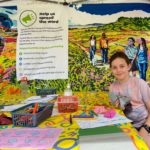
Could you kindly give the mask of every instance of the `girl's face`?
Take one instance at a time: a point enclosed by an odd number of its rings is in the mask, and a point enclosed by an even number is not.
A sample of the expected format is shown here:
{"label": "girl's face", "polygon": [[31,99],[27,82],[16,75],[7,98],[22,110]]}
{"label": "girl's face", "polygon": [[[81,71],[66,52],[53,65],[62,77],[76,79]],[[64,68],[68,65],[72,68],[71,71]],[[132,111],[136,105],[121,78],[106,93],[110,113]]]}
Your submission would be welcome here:
{"label": "girl's face", "polygon": [[130,46],[134,45],[134,41],[132,39],[128,39],[128,45]]}
{"label": "girl's face", "polygon": [[138,43],[141,44],[142,44],[142,42],[141,37],[139,40],[138,38]]}
{"label": "girl's face", "polygon": [[123,82],[127,81],[129,77],[129,71],[131,67],[131,65],[128,65],[126,61],[122,58],[116,58],[116,59],[112,61],[111,66],[111,70],[114,76],[118,81]]}

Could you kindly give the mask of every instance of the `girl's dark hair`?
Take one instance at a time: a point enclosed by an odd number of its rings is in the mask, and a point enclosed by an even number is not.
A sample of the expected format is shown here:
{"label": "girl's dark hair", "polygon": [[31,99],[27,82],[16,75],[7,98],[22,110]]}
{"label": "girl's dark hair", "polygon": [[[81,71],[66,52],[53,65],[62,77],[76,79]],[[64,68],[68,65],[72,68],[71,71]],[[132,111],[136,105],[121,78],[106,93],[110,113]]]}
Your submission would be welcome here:
{"label": "girl's dark hair", "polygon": [[[145,38],[141,38],[142,44],[143,47],[146,48],[147,48],[146,42]],[[140,44],[137,46],[140,47]]]}
{"label": "girl's dark hair", "polygon": [[92,37],[93,36],[95,40],[96,40],[96,39],[95,35],[91,35],[90,38],[91,41]]}
{"label": "girl's dark hair", "polygon": [[110,68],[112,64],[112,63],[115,59],[120,58],[124,59],[129,66],[130,62],[130,61],[124,52],[120,51],[115,52],[111,57],[110,60]]}
{"label": "girl's dark hair", "polygon": [[135,44],[135,39],[133,37],[129,37],[128,40],[131,39]]}
{"label": "girl's dark hair", "polygon": [[134,47],[135,46],[134,42],[135,44],[135,39],[133,37],[129,37],[128,40],[131,39],[133,42]]}

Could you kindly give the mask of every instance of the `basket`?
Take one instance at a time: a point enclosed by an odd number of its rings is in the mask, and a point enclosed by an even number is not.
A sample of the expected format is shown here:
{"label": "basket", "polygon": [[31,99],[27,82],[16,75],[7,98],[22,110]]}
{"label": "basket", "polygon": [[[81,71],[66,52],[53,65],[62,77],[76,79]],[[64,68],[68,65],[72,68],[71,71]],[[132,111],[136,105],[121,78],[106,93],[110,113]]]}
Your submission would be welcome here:
{"label": "basket", "polygon": [[62,96],[58,97],[58,102],[57,100],[58,106],[58,112],[62,113],[73,112],[77,111],[78,107],[78,98],[75,96]]}
{"label": "basket", "polygon": [[54,94],[56,94],[56,88],[51,88],[53,89],[36,89],[36,95],[39,96],[44,96]]}
{"label": "basket", "polygon": [[[17,110],[12,111],[12,118],[14,126],[18,126],[31,127],[35,127],[40,123],[46,119],[51,116],[54,104],[52,103],[38,103],[39,108],[39,112],[38,112],[34,114],[26,111],[27,110],[32,109],[30,108],[34,108],[35,103],[30,103],[32,104],[29,104],[20,108],[16,109]],[[40,108],[42,108],[41,112],[40,109]]]}

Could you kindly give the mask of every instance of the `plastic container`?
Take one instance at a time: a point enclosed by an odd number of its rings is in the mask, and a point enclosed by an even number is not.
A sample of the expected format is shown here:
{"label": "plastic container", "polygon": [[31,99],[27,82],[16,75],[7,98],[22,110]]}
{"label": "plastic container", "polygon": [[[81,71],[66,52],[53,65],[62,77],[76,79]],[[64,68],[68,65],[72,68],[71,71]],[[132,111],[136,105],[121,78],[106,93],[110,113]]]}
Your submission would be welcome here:
{"label": "plastic container", "polygon": [[21,80],[20,86],[21,90],[21,94],[24,98],[28,93],[28,89],[29,87],[28,82],[26,77],[23,77]]}
{"label": "plastic container", "polygon": [[26,110],[28,110],[34,107],[35,105],[35,103],[32,103],[17,109],[13,111],[12,112],[12,118],[14,126],[19,126],[30,127],[34,127],[38,125],[40,123],[46,119],[51,116],[54,104],[52,103],[38,103],[38,107],[40,108],[38,109],[43,108],[40,112],[40,109],[39,112],[35,113],[31,113]]}
{"label": "plastic container", "polygon": [[70,84],[68,82],[67,87],[64,92],[64,96],[72,96],[72,90]]}
{"label": "plastic container", "polygon": [[44,96],[54,94],[56,94],[56,88],[53,88],[49,89],[36,89],[36,95],[39,96]]}
{"label": "plastic container", "polygon": [[57,100],[58,106],[58,112],[62,113],[73,112],[77,111],[78,107],[78,98],[75,96],[62,96],[58,97],[58,102]]}

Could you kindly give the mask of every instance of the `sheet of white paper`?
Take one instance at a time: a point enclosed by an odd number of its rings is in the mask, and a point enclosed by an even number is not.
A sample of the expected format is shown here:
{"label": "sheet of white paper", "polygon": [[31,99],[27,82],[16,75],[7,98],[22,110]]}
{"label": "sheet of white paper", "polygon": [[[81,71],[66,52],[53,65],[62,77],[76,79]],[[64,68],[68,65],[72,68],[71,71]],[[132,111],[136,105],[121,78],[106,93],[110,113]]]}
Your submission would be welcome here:
{"label": "sheet of white paper", "polygon": [[4,108],[0,110],[1,111],[9,112],[24,106],[28,104],[16,104],[18,105],[14,105],[4,106]]}
{"label": "sheet of white paper", "polygon": [[84,129],[89,128],[94,128],[104,126],[116,124],[123,123],[133,122],[132,121],[125,117],[121,115],[117,114],[116,113],[115,117],[111,118],[106,118],[102,115],[100,115],[95,119],[97,120],[77,120],[77,122],[80,127],[80,128]]}
{"label": "sheet of white paper", "polygon": [[119,133],[102,134],[92,135],[80,136],[79,140],[80,144],[80,150],[98,150],[99,147],[102,150],[121,150],[119,149],[124,150],[137,150],[137,149],[130,137],[125,133],[123,132]]}
{"label": "sheet of white paper", "polygon": [[42,102],[40,103],[45,102],[47,102],[56,98],[57,98],[58,95],[56,94],[52,94],[54,95],[47,95],[44,97],[38,96],[34,96],[30,97],[27,99],[21,102],[24,103],[31,103]]}

